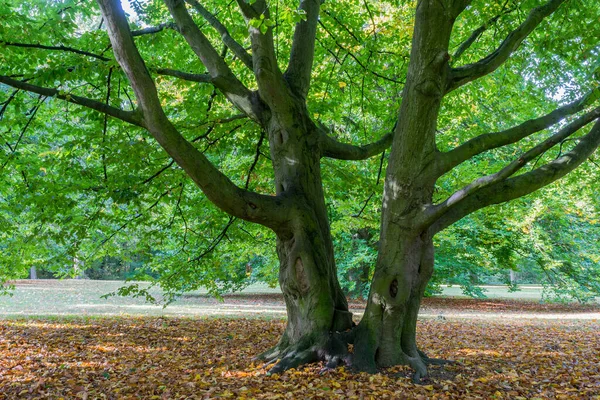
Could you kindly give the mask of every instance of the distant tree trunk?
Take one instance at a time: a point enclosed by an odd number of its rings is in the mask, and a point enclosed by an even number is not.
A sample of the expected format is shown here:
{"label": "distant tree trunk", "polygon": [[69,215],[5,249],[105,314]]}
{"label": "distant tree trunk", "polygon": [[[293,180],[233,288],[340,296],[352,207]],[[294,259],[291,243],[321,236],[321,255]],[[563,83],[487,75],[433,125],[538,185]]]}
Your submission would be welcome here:
{"label": "distant tree trunk", "polygon": [[76,279],[85,279],[85,274],[83,268],[82,270],[83,261],[82,261],[76,257],[74,257],[73,260],[73,267],[75,278]]}
{"label": "distant tree trunk", "polygon": [[517,280],[517,275],[515,271],[511,269],[510,271],[509,269],[509,273],[510,281],[511,285],[512,285],[516,284]]}
{"label": "distant tree trunk", "polygon": [[37,276],[37,271],[35,266],[31,266],[33,267],[30,267],[29,275],[29,279],[38,279]]}

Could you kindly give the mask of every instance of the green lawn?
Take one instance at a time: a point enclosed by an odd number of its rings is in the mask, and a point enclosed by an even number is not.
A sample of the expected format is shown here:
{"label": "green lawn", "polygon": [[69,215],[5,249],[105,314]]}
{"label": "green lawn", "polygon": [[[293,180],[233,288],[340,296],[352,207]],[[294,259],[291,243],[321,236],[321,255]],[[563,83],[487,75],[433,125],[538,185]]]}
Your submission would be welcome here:
{"label": "green lawn", "polygon": [[[265,285],[251,285],[240,294],[228,295],[223,302],[208,296],[204,289],[186,294],[165,308],[145,302],[143,298],[117,297],[102,298],[101,296],[114,291],[124,284],[120,281],[62,280],[23,280],[18,282],[12,296],[0,296],[0,317],[79,315],[101,316],[106,315],[162,315],[185,316],[258,316],[285,317],[285,307],[279,296],[280,288],[270,288]],[[538,302],[541,298],[541,286],[525,286],[518,292],[509,292],[505,286],[487,286],[486,293],[489,299],[520,299]],[[465,297],[459,287],[444,287],[443,297]],[[151,289],[156,298],[160,298],[159,289]],[[141,287],[149,284],[140,282]],[[358,304],[357,310],[361,308]]]}

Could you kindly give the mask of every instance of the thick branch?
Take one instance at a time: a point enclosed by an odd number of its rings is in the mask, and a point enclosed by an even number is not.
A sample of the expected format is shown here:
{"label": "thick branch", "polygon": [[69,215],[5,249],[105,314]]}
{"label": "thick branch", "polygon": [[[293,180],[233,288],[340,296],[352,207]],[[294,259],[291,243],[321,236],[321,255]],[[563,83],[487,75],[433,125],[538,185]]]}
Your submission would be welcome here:
{"label": "thick branch", "polygon": [[103,16],[106,21],[110,38],[115,56],[131,83],[139,103],[145,126],[157,141],[167,152],[186,172],[202,190],[210,201],[229,214],[250,221],[260,223],[277,231],[287,219],[288,207],[282,198],[262,195],[239,188],[223,174],[200,152],[178,132],[168,119],[161,106],[155,85],[133,41],[125,15],[118,0],[98,0]]}
{"label": "thick branch", "polygon": [[100,112],[137,126],[144,127],[142,120],[137,113],[123,110],[109,105],[102,102],[79,96],[63,92],[56,89],[43,87],[16,80],[6,76],[0,76],[0,82],[9,86],[26,91],[39,94],[48,97],[55,97],[68,102],[86,107]]}
{"label": "thick branch", "polygon": [[321,141],[322,155],[326,157],[344,160],[363,160],[381,153],[392,145],[393,137],[393,132],[387,134],[377,141],[367,145],[359,146],[342,143],[324,133],[321,134]]}
{"label": "thick branch", "polygon": [[260,29],[250,24],[250,20],[262,19],[266,21],[270,20],[270,15],[268,6],[266,0],[257,0],[251,5],[243,0],[236,0],[246,20],[249,24],[248,29],[251,41],[254,73],[258,85],[258,89],[261,99],[265,101],[272,111],[288,115],[291,108],[291,99],[288,86],[278,66],[273,38],[273,29],[269,26],[265,26],[266,30],[264,34]]}
{"label": "thick branch", "polygon": [[448,80],[448,85],[445,92],[449,92],[465,84],[490,73],[494,71],[503,64],[520,45],[525,38],[548,16],[552,14],[565,0],[551,0],[541,6],[533,9],[529,14],[527,18],[518,28],[511,32],[498,48],[492,53],[486,57],[475,63],[451,69]]}
{"label": "thick branch", "polygon": [[586,100],[589,95],[586,95],[541,117],[529,120],[519,125],[503,131],[484,134],[476,137],[455,148],[448,152],[441,154],[438,166],[437,177],[442,175],[463,162],[477,155],[490,150],[510,144],[515,143],[533,134],[548,128],[568,116],[576,113],[584,109],[586,105]]}
{"label": "thick branch", "polygon": [[194,52],[199,58],[207,69],[212,79],[212,83],[239,109],[255,120],[260,121],[262,109],[250,90],[245,87],[235,76],[228,66],[211,44],[195,23],[186,8],[185,3],[181,0],[165,0],[166,3],[172,16],[180,31]]}
{"label": "thick branch", "polygon": [[217,19],[215,15],[211,13],[196,0],[186,0],[189,4],[193,6],[200,15],[221,35],[221,40],[248,68],[253,69],[252,58],[242,46],[235,40],[231,36],[227,28]]}
{"label": "thick branch", "polygon": [[316,32],[317,30],[321,0],[301,0],[299,10],[305,12],[306,20],[302,20],[296,24],[289,62],[285,76],[292,89],[304,99],[307,95],[310,85],[310,81],[314,56]]}
{"label": "thick branch", "polygon": [[487,206],[504,202],[527,195],[555,181],[572,171],[592,155],[600,145],[600,121],[597,121],[591,131],[580,139],[578,144],[570,151],[545,165],[529,172],[493,183],[473,192],[447,209],[430,227],[432,233],[438,232],[471,213]]}

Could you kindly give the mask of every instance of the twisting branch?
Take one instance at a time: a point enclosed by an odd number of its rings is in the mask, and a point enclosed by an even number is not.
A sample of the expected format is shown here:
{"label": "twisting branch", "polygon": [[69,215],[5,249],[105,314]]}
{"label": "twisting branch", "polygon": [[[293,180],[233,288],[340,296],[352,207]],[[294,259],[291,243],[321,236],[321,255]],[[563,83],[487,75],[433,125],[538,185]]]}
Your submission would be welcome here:
{"label": "twisting branch", "polygon": [[[202,190],[209,200],[222,210],[233,216],[262,224],[276,231],[283,228],[288,219],[289,207],[287,201],[282,198],[258,194],[238,187],[220,171],[200,152],[180,134],[166,116],[160,102],[155,85],[133,41],[124,12],[118,0],[98,0],[104,18],[106,22],[115,57],[127,75],[138,101],[145,125],[150,133],[166,151],[184,170]],[[191,19],[183,4],[168,1],[170,10],[184,35],[187,29],[198,31],[196,25],[189,26],[187,18]],[[208,56],[209,71],[216,66],[217,61]],[[202,42],[196,44],[203,46]]]}
{"label": "twisting branch", "polygon": [[185,0],[192,6],[221,36],[221,40],[248,68],[253,69],[252,58],[240,43],[233,39],[228,30],[217,18],[214,14],[211,13],[196,0]]}
{"label": "twisting branch", "polygon": [[546,3],[532,10],[529,14],[527,18],[518,28],[511,32],[498,48],[492,53],[486,57],[475,63],[451,69],[448,79],[448,83],[446,88],[446,92],[452,91],[465,84],[490,73],[494,71],[503,64],[520,45],[525,38],[547,17],[553,13],[565,0],[551,0]]}
{"label": "twisting branch", "polygon": [[588,97],[595,92],[593,91],[584,96],[543,116],[526,121],[519,125],[503,131],[484,134],[476,137],[445,153],[440,154],[440,158],[438,164],[436,174],[440,176],[449,171],[456,166],[483,152],[517,142],[533,134],[548,128],[567,117],[585,109]]}
{"label": "twisting branch", "polygon": [[227,97],[232,104],[258,122],[262,119],[262,108],[256,96],[240,82],[206,37],[197,26],[188,12],[183,0],[166,0],[167,6],[181,33],[194,52],[199,58],[207,69],[212,79],[212,83]]}
{"label": "twisting branch", "polygon": [[108,105],[102,102],[79,96],[70,94],[54,89],[34,85],[5,76],[0,76],[0,82],[9,86],[26,91],[36,93],[48,97],[55,97],[68,102],[86,107],[100,112],[137,126],[144,127],[141,117],[135,112],[127,111],[114,107]]}
{"label": "twisting branch", "polygon": [[288,67],[284,75],[293,91],[303,98],[307,95],[310,85],[310,81],[314,56],[315,42],[321,0],[300,0],[299,10],[305,13],[306,19],[301,21],[296,24]]}
{"label": "twisting branch", "polygon": [[[445,202],[431,208],[427,220],[433,222],[430,228],[432,233],[436,233],[469,214],[488,205],[502,203],[531,193],[557,180],[573,170],[591,156],[600,145],[600,121],[597,121],[589,133],[580,138],[579,143],[570,151],[545,165],[526,173],[507,179],[495,179],[479,187],[465,187],[463,191],[468,192],[463,195],[460,190]],[[522,157],[506,167],[508,173],[518,171],[529,160],[540,154],[575,132],[585,124],[576,121],[531,150]],[[600,109],[597,109],[596,119],[600,117]]]}
{"label": "twisting branch", "polygon": [[477,41],[479,38],[489,27],[494,25],[502,16],[507,14],[515,10],[515,7],[507,8],[506,7],[508,0],[505,3],[501,12],[487,21],[478,28],[472,32],[472,34],[463,42],[459,45],[457,49],[452,56],[452,64],[456,63],[457,61],[467,49],[469,49],[473,43]]}

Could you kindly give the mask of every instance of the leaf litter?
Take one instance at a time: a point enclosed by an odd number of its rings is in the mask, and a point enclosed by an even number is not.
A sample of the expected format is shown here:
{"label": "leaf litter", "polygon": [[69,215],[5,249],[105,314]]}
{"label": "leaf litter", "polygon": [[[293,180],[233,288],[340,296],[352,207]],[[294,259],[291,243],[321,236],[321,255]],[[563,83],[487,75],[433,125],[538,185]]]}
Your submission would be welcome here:
{"label": "leaf litter", "polygon": [[0,320],[0,399],[205,399],[222,398],[245,399],[399,399],[403,398],[424,399],[600,399],[600,332],[597,321],[525,320],[494,321],[482,320],[424,319],[418,323],[420,346],[432,357],[455,360],[455,364],[430,367],[430,377],[422,386],[411,383],[411,370],[405,367],[390,368],[373,375],[352,372],[346,368],[340,368],[323,375],[318,374],[323,365],[315,364],[269,376],[263,366],[251,358],[276,343],[285,326],[285,320],[151,317],[82,318]]}

